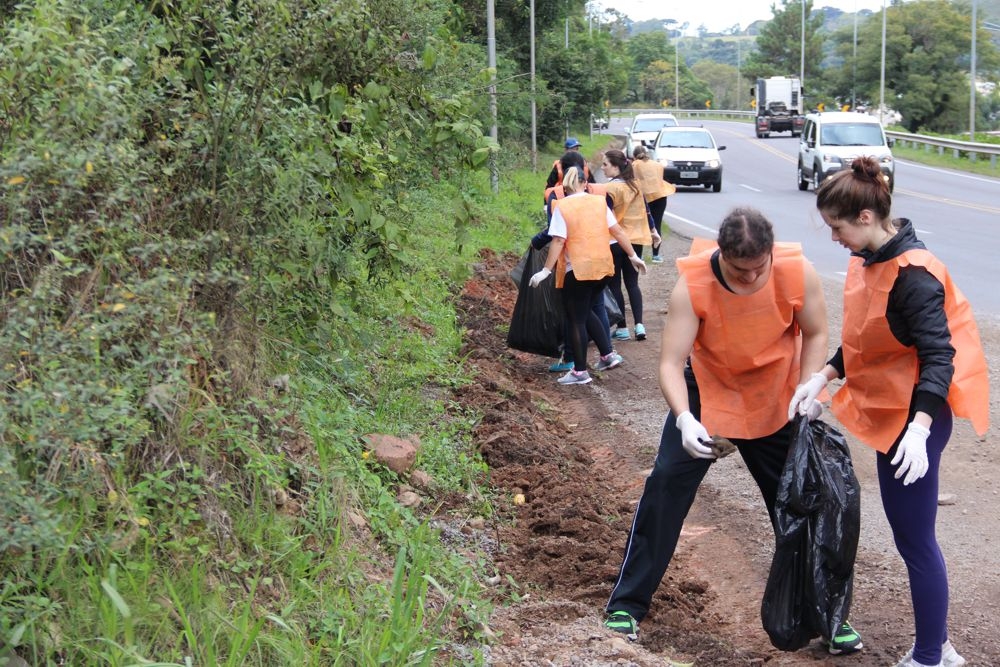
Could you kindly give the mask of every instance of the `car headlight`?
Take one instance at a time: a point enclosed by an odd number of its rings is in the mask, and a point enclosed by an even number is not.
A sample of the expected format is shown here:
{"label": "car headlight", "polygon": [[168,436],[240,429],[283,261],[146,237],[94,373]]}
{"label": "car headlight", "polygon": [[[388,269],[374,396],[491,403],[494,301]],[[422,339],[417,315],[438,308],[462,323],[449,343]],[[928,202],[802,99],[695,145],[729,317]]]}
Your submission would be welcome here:
{"label": "car headlight", "polygon": [[893,157],[890,155],[886,155],[881,158],[880,163],[884,166],[891,166],[893,163]]}
{"label": "car headlight", "polygon": [[823,155],[823,164],[828,165],[841,166],[843,163],[842,159],[839,157],[831,155]]}
{"label": "car headlight", "polygon": [[713,169],[717,168],[721,165],[721,161],[718,159],[710,159],[705,162],[705,167],[708,168]]}
{"label": "car headlight", "polygon": [[673,161],[665,158],[663,159],[659,159],[658,161],[663,167],[667,167],[670,168],[674,167]]}

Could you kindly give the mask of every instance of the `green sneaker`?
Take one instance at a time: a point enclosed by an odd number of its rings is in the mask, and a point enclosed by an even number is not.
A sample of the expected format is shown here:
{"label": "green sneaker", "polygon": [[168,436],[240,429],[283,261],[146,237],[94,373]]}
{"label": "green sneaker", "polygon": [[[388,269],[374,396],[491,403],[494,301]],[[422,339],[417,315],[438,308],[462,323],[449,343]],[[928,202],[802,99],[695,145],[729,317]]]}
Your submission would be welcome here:
{"label": "green sneaker", "polygon": [[615,611],[610,613],[603,623],[605,627],[613,631],[624,634],[629,641],[637,641],[638,631],[638,624],[632,616],[624,611]]}
{"label": "green sneaker", "polygon": [[838,632],[829,643],[828,648],[829,653],[833,655],[840,655],[853,653],[859,651],[864,647],[860,636],[846,620]]}

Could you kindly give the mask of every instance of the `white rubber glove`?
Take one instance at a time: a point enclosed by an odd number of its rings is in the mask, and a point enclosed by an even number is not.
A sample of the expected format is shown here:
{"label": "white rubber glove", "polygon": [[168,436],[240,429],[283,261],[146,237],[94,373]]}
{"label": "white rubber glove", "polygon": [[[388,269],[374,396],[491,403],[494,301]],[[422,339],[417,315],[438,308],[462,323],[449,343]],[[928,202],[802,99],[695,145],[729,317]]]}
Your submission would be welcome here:
{"label": "white rubber glove", "polygon": [[827,378],[821,373],[813,373],[805,383],[798,385],[788,407],[788,418],[790,422],[796,414],[807,415],[813,404],[821,392],[827,386],[828,382]]}
{"label": "white rubber glove", "polygon": [[637,273],[644,275],[647,269],[645,262],[637,254],[633,254],[629,259],[634,268],[639,272]]}
{"label": "white rubber glove", "polygon": [[910,422],[904,435],[898,446],[896,454],[892,460],[891,465],[900,464],[894,478],[898,479],[905,474],[903,481],[904,486],[911,484],[924,476],[929,466],[926,449],[926,441],[930,433],[929,429],[915,422]]}
{"label": "white rubber glove", "polygon": [[551,270],[545,267],[534,274],[532,276],[529,280],[529,285],[534,288],[538,286],[542,282],[551,275]]}
{"label": "white rubber glove", "polygon": [[717,458],[708,444],[712,439],[703,425],[696,419],[690,411],[685,411],[676,417],[676,424],[681,433],[683,448],[693,458],[713,459]]}
{"label": "white rubber glove", "polygon": [[822,404],[817,400],[813,400],[806,411],[805,415],[810,422],[817,419],[821,416],[823,409]]}
{"label": "white rubber glove", "polygon": [[656,248],[661,244],[662,238],[660,234],[654,229],[651,230],[652,242],[652,247]]}

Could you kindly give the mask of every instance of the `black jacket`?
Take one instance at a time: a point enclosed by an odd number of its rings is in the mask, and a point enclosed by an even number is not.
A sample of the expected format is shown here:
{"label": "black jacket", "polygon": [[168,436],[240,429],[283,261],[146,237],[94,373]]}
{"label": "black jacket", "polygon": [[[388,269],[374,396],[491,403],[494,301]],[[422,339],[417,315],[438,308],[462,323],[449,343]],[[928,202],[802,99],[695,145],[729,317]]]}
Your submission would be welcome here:
{"label": "black jacket", "polygon": [[[943,285],[922,266],[902,267],[889,295],[886,313],[886,318],[891,332],[902,345],[916,348],[919,365],[919,378],[911,402],[911,412],[922,411],[934,418],[945,403],[954,373],[953,359],[955,353],[944,307],[945,291]],[[896,235],[876,251],[863,251],[852,254],[863,258],[865,266],[890,260],[909,250],[927,248],[916,236],[910,221],[905,218],[893,221],[899,229]],[[842,347],[837,352],[829,362],[837,371],[840,377],[845,376]]]}

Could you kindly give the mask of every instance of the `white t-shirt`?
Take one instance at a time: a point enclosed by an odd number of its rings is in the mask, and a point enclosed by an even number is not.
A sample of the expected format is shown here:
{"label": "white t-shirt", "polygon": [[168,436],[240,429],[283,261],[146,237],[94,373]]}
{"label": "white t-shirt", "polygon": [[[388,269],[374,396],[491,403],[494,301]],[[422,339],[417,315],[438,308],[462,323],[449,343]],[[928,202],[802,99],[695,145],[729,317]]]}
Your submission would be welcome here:
{"label": "white t-shirt", "polygon": [[[566,239],[568,234],[565,219],[560,208],[556,206],[553,213],[549,228],[549,235],[555,237]],[[616,219],[613,212],[610,208],[605,207],[608,225],[609,229],[617,223]],[[570,260],[568,254],[566,256],[566,273],[572,270]],[[574,197],[586,193],[580,192],[566,196],[566,198]],[[612,245],[618,242],[612,237],[610,243]]]}

